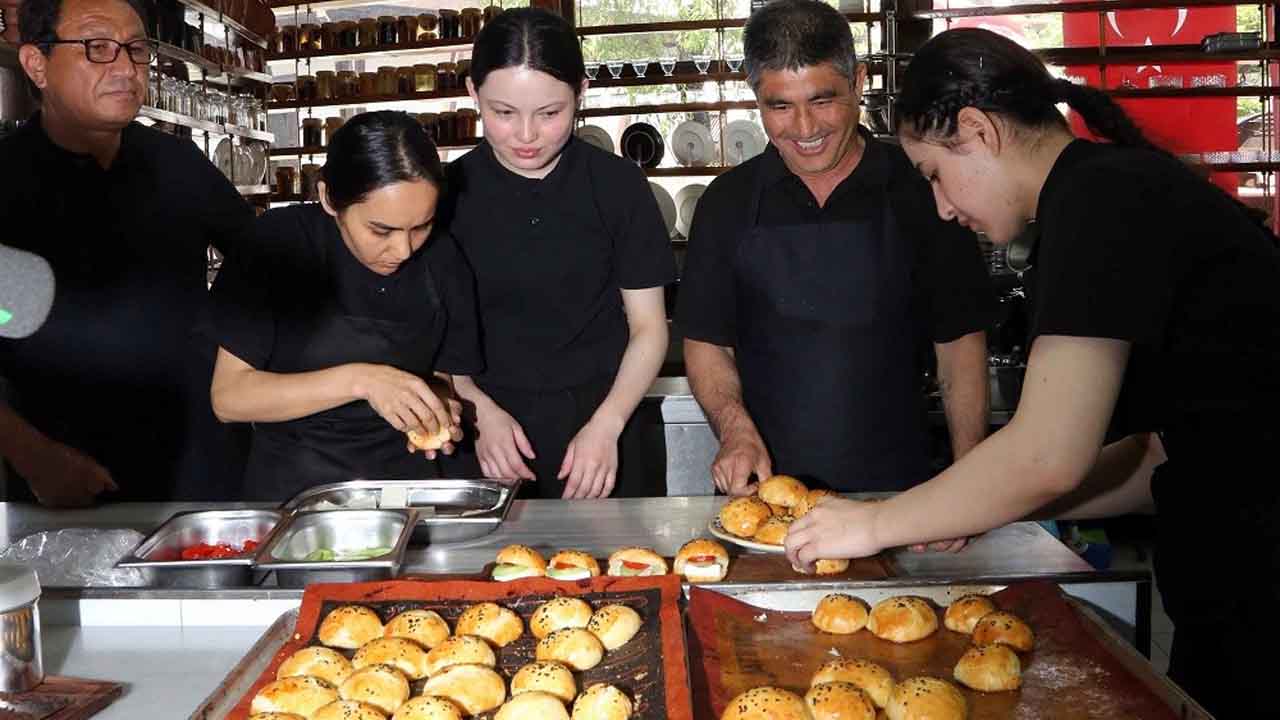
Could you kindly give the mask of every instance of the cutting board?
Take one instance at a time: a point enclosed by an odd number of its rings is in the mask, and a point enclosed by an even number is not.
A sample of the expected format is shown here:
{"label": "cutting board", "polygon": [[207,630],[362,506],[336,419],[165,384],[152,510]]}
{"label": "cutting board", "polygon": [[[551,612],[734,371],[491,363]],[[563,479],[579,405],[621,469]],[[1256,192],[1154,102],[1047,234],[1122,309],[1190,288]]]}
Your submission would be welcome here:
{"label": "cutting board", "polygon": [[0,720],[86,720],[106,707],[123,693],[123,685],[119,683],[54,676],[49,676],[32,691],[19,694],[0,694]]}

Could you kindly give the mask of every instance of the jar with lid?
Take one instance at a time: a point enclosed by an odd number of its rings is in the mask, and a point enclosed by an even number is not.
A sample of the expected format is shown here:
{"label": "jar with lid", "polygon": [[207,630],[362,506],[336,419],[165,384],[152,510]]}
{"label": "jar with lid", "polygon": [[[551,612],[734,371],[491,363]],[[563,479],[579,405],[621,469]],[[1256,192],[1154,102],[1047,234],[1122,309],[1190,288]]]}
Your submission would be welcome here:
{"label": "jar with lid", "polygon": [[377,74],[377,95],[395,95],[397,92],[397,68],[390,66],[379,66]]}
{"label": "jar with lid", "polygon": [[492,4],[483,9],[483,25],[487,25],[496,18],[503,10],[500,6]]}
{"label": "jar with lid", "polygon": [[424,13],[418,15],[419,35],[419,40],[424,40],[435,39],[437,33],[438,19],[436,14],[432,13]]}
{"label": "jar with lid", "polygon": [[482,11],[478,8],[473,7],[463,8],[460,12],[460,32],[462,38],[474,38],[479,33],[482,22]]}
{"label": "jar with lid", "polygon": [[295,98],[295,87],[293,83],[276,83],[272,85],[272,99],[276,102],[292,102]]}
{"label": "jar with lid", "polygon": [[318,90],[316,77],[312,75],[302,75],[298,77],[298,86],[297,95],[300,102],[314,102],[317,98],[317,94]]}
{"label": "jar with lid", "polygon": [[416,84],[415,77],[415,71],[413,66],[404,66],[397,69],[397,94],[406,95],[414,93]]}
{"label": "jar with lid", "polygon": [[436,88],[436,66],[433,64],[418,64],[414,66],[415,92],[434,92]]}
{"label": "jar with lid", "polygon": [[439,118],[437,114],[433,113],[423,113],[418,115],[418,120],[424,130],[433,142],[439,143]]}
{"label": "jar with lid", "polygon": [[397,32],[401,44],[411,44],[416,42],[418,38],[418,19],[416,15],[403,15],[398,17],[397,22]]}
{"label": "jar with lid", "polygon": [[358,22],[358,26],[357,36],[359,49],[368,49],[376,47],[378,44],[379,26],[376,18],[361,18]]}
{"label": "jar with lid", "polygon": [[468,142],[474,140],[477,136],[478,114],[476,110],[467,108],[457,110],[456,131],[457,142]]}
{"label": "jar with lid", "polygon": [[297,52],[298,48],[298,28],[293,25],[286,25],[281,27],[279,31],[280,41],[280,51],[284,54],[291,54]]}
{"label": "jar with lid", "polygon": [[302,146],[308,148],[316,148],[323,146],[323,130],[324,124],[322,120],[318,118],[307,118],[302,120]]}
{"label": "jar with lid", "polygon": [[366,98],[378,95],[378,88],[377,73],[373,72],[360,72],[358,79],[358,96]]}
{"label": "jar with lid", "polygon": [[336,23],[337,36],[336,41],[336,48],[340,50],[355,50],[358,46],[358,25],[353,21],[343,21]]}
{"label": "jar with lid", "polygon": [[441,39],[460,39],[461,35],[461,23],[459,11],[451,9],[443,8],[439,10],[439,35]]}
{"label": "jar with lid", "polygon": [[359,92],[358,81],[357,75],[354,71],[346,70],[339,70],[336,74],[336,78],[335,99],[349,99],[357,97]]}
{"label": "jar with lid", "polygon": [[300,27],[298,43],[300,50],[304,52],[322,50],[321,45],[322,41],[319,24],[313,23],[304,23]]}
{"label": "jar with lid", "polygon": [[339,48],[337,35],[338,35],[337,22],[325,22],[320,25],[320,41],[318,50],[334,51]]}
{"label": "jar with lid", "polygon": [[334,71],[326,70],[316,71],[316,100],[325,101],[337,99],[336,80],[336,76]]}
{"label": "jar with lid", "polygon": [[377,18],[379,38],[378,39],[379,45],[384,47],[397,45],[398,41],[398,30],[396,17],[383,15]]}
{"label": "jar with lid", "polygon": [[466,86],[465,81],[470,72],[471,64],[471,59],[463,59],[456,62],[456,87],[463,90]]}
{"label": "jar with lid", "polygon": [[449,92],[455,90],[457,86],[456,64],[452,62],[442,62],[437,65],[437,71],[436,92]]}
{"label": "jar with lid", "polygon": [[438,137],[437,144],[444,146],[453,144],[456,140],[457,118],[457,113],[452,111],[447,111],[439,114],[438,131]]}
{"label": "jar with lid", "polygon": [[281,196],[290,196],[297,193],[297,188],[296,184],[297,174],[295,167],[283,165],[276,168],[275,175],[276,180],[275,187],[275,192]]}
{"label": "jar with lid", "polygon": [[317,164],[303,164],[301,170],[301,200],[306,201],[313,201],[318,199],[318,183],[320,179],[321,166]]}
{"label": "jar with lid", "polygon": [[345,121],[342,117],[334,116],[336,117],[329,117],[324,120],[324,125],[325,145],[329,146],[333,141],[334,134],[342,127]]}

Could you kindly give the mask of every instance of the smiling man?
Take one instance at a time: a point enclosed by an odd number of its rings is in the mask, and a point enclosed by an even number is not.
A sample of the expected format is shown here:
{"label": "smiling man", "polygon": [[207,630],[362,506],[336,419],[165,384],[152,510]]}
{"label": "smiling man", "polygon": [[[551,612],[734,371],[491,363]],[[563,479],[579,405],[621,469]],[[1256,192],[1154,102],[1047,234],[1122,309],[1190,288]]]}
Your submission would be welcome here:
{"label": "smiling man", "polygon": [[875,139],[857,123],[867,69],[857,62],[848,22],[830,6],[815,0],[777,0],[754,14],[744,30],[745,65],[770,145],[763,153],[716,179],[700,200],[692,226],[685,271],[680,284],[678,322],[685,335],[684,352],[690,383],[722,444],[711,470],[718,489],[735,495],[751,492],[751,480],[779,472],[842,491],[901,490],[931,477],[920,349],[934,346],[954,455],[960,457],[986,435],[988,402],[985,329],[991,318],[992,295],[974,233],[937,219],[929,189],[898,147]]}

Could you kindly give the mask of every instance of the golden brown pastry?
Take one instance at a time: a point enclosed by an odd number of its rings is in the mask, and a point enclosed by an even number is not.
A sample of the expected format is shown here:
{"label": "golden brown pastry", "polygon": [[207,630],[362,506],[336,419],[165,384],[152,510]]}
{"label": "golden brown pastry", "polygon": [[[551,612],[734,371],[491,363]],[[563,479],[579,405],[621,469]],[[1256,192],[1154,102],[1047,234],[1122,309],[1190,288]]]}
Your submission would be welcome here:
{"label": "golden brown pastry", "polygon": [[491,602],[486,602],[471,606],[458,618],[455,628],[458,635],[472,635],[484,638],[496,646],[503,647],[519,638],[524,632],[523,623],[517,614],[511,610]]}
{"label": "golden brown pastry", "polygon": [[585,628],[590,621],[593,614],[591,606],[580,598],[572,597],[557,597],[542,604],[534,612],[530,620],[530,629],[536,638],[541,639],[559,629],[572,627]]}
{"label": "golden brown pastry", "polygon": [[547,563],[540,553],[528,546],[515,544],[506,546],[498,552],[494,569],[492,574],[494,580],[507,581],[530,577],[546,576]]}
{"label": "golden brown pastry", "polygon": [[944,616],[944,626],[950,630],[966,634],[972,634],[975,626],[982,617],[996,610],[996,606],[986,595],[964,595],[948,606]]}
{"label": "golden brown pastry", "polygon": [[496,656],[493,650],[483,638],[470,635],[455,635],[434,648],[427,654],[426,669],[428,676],[433,676],[452,665],[465,664],[476,664],[492,667],[496,666]]}
{"label": "golden brown pastry", "polygon": [[838,493],[827,489],[813,489],[808,491],[805,497],[796,507],[792,508],[792,515],[797,519],[804,516],[824,498],[829,497],[839,497]]}
{"label": "golden brown pastry", "polygon": [[277,680],[263,687],[252,700],[250,711],[254,713],[265,713],[270,712],[299,714],[306,717],[322,707],[340,698],[334,687],[322,679],[310,676],[295,676]]}
{"label": "golden brown pastry", "polygon": [[663,575],[668,573],[668,567],[665,559],[651,549],[639,547],[631,547],[618,550],[611,555],[608,560],[608,576],[648,576]]}
{"label": "golden brown pastry", "polygon": [[327,646],[348,649],[356,649],[370,640],[383,635],[383,625],[378,615],[373,610],[362,606],[349,605],[336,608],[325,617],[320,626],[317,635],[321,643]]}
{"label": "golden brown pastry", "polygon": [[489,666],[464,664],[450,666],[437,675],[433,675],[424,685],[422,694],[440,696],[453,702],[467,715],[475,715],[493,710],[501,706],[506,698],[506,688],[502,677]]}
{"label": "golden brown pastry", "polygon": [[787,475],[774,475],[760,483],[757,491],[761,500],[770,505],[779,506],[790,509],[799,505],[807,496],[808,488],[801,482],[795,478]]}
{"label": "golden brown pastry", "polygon": [[858,687],[850,683],[838,681],[813,685],[803,698],[809,707],[814,720],[876,720],[876,706],[868,695]]}
{"label": "golden brown pastry", "polygon": [[638,632],[643,622],[638,612],[629,606],[618,604],[611,604],[601,608],[593,614],[587,626],[587,630],[596,635],[605,649],[611,651],[620,648],[632,639]]}
{"label": "golden brown pastry", "polygon": [[623,692],[614,686],[598,682],[585,690],[573,704],[572,720],[627,720],[633,712],[632,700]]}
{"label": "golden brown pastry", "polygon": [[380,637],[370,641],[357,650],[351,661],[352,666],[357,670],[371,665],[386,664],[395,667],[411,680],[416,680],[427,677],[428,651],[418,644],[409,639]]}
{"label": "golden brown pastry", "polygon": [[293,713],[269,712],[263,713],[254,713],[249,716],[248,720],[307,720],[304,716]]}
{"label": "golden brown pastry", "polygon": [[388,622],[383,633],[385,637],[400,637],[414,641],[428,649],[432,649],[448,638],[451,633],[446,621],[437,612],[430,610],[408,610],[397,615]]}
{"label": "golden brown pastry", "polygon": [[729,563],[729,556],[725,547],[714,540],[699,538],[690,541],[681,547],[675,557],[673,567],[675,573],[682,575],[691,583],[718,582],[725,577]]}
{"label": "golden brown pastry", "polygon": [[894,681],[889,671],[882,666],[869,660],[839,658],[828,661],[821,666],[811,680],[811,686],[831,682],[848,682],[867,693],[877,707],[883,708],[887,705],[894,686]]}
{"label": "golden brown pastry", "polygon": [[850,563],[850,559],[820,559],[815,562],[815,574],[820,575],[832,575],[845,572],[849,567]]}
{"label": "golden brown pastry", "polygon": [[967,716],[967,708],[964,697],[957,688],[947,681],[930,677],[915,677],[897,684],[886,708],[887,720],[964,720]]}
{"label": "golden brown pastry", "polygon": [[833,593],[825,596],[819,601],[812,613],[811,620],[814,626],[824,632],[835,634],[853,634],[865,627],[868,619],[868,610],[865,604],[859,599],[849,595],[840,593]]}
{"label": "golden brown pastry", "polygon": [[410,685],[405,675],[392,665],[370,665],[353,672],[339,688],[338,693],[342,699],[356,701],[372,705],[387,714],[392,714],[410,696]]}
{"label": "golden brown pastry", "polygon": [[751,539],[755,542],[772,545],[783,545],[792,521],[789,517],[772,516],[761,523],[756,532]]}
{"label": "golden brown pastry", "polygon": [[996,643],[1007,645],[1017,650],[1025,652],[1032,650],[1034,643],[1034,635],[1029,625],[1012,613],[996,611],[982,617],[974,627],[972,638],[974,645],[984,645]]}
{"label": "golden brown pastry", "polygon": [[344,656],[332,649],[321,646],[310,646],[296,651],[279,666],[277,672],[277,679],[298,676],[311,676],[321,678],[335,687],[339,686],[354,669],[351,662]]}
{"label": "golden brown pastry", "polygon": [[547,577],[560,580],[573,581],[578,581],[601,575],[599,564],[595,558],[584,552],[573,550],[564,550],[553,555],[548,562]]}
{"label": "golden brown pastry", "polygon": [[870,613],[867,628],[878,637],[897,643],[913,642],[927,637],[937,630],[938,624],[936,612],[924,599],[910,596],[894,596],[877,603]]}
{"label": "golden brown pastry", "polygon": [[387,720],[387,715],[371,705],[347,700],[338,700],[322,707],[310,716],[307,720]]}
{"label": "golden brown pastry", "polygon": [[429,434],[422,428],[407,431],[408,441],[418,450],[440,450],[446,443],[452,442],[451,429],[447,426],[441,426],[435,434]]}
{"label": "golden brown pastry", "polygon": [[545,692],[531,691],[514,697],[502,705],[496,714],[493,720],[570,720],[570,716],[561,700],[555,696]]}
{"label": "golden brown pastry", "polygon": [[522,667],[511,680],[510,691],[512,696],[534,691],[550,693],[565,703],[572,703],[577,694],[576,682],[572,673],[566,665],[553,661],[536,661]]}
{"label": "golden brown pastry", "polygon": [[1013,650],[1004,645],[993,644],[970,647],[958,662],[954,670],[954,678],[969,688],[985,692],[995,692],[1015,690],[1021,686],[1021,666],[1019,658]]}
{"label": "golden brown pastry", "polygon": [[599,664],[603,658],[604,648],[600,641],[593,633],[581,628],[565,628],[556,631],[539,641],[536,647],[536,659],[540,661],[550,660],[560,662],[577,671],[589,670]]}
{"label": "golden brown pastry", "polygon": [[718,516],[721,524],[726,531],[736,536],[744,538],[750,538],[755,535],[761,524],[771,517],[772,513],[767,505],[758,496],[737,497],[724,505],[721,509]]}
{"label": "golden brown pastry", "polygon": [[460,708],[450,700],[437,696],[428,695],[411,698],[398,708],[391,720],[463,720],[463,714]]}
{"label": "golden brown pastry", "polygon": [[765,503],[767,504],[773,516],[778,517],[793,517],[791,509],[784,506]]}
{"label": "golden brown pastry", "polygon": [[763,686],[743,692],[735,697],[729,702],[719,720],[810,720],[810,713],[803,698],[787,690],[775,687]]}

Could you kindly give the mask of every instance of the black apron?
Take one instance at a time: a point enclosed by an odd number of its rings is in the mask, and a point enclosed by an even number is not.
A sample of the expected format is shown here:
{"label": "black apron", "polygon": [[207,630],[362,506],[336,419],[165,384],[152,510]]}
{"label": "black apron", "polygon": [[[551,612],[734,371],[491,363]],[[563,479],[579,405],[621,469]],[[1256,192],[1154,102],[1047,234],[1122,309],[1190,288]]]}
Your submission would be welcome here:
{"label": "black apron", "polygon": [[[406,452],[406,435],[392,427],[363,399],[297,420],[278,423],[256,423],[245,482],[246,500],[283,501],[307,488],[322,484],[360,479],[411,479],[437,477],[437,465],[422,454]],[[430,292],[411,321],[396,322],[344,314],[336,304],[317,310],[305,331],[307,338],[286,361],[290,367],[320,369],[351,363],[385,364],[429,379],[432,363],[443,340],[445,325],[444,309],[434,280],[423,262]]]}
{"label": "black apron", "polygon": [[748,210],[752,225],[736,254],[738,341],[735,352],[747,408],[770,451],[774,472],[792,474],[807,482],[843,491],[899,491],[931,477],[927,428],[916,355],[916,338],[911,310],[913,254],[909,243],[900,241],[886,192],[879,207],[857,221],[760,227],[758,210],[765,183],[758,179]]}

